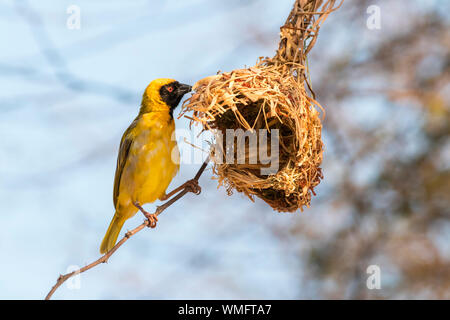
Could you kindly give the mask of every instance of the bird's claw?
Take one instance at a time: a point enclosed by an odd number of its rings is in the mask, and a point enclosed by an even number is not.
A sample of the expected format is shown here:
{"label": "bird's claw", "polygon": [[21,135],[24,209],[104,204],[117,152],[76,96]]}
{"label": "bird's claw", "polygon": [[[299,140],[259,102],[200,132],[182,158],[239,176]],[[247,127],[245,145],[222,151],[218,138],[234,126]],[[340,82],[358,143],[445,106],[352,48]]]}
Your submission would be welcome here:
{"label": "bird's claw", "polygon": [[199,195],[201,192],[201,188],[199,185],[198,181],[195,179],[191,179],[185,183],[185,189],[197,195]]}
{"label": "bird's claw", "polygon": [[146,214],[145,216],[148,220],[149,222],[148,227],[153,228],[155,228],[157,223],[158,219],[156,214]]}
{"label": "bird's claw", "polygon": [[155,228],[158,220],[157,216],[159,215],[157,214],[150,214],[137,202],[132,203],[139,209],[148,220],[149,222],[148,227]]}

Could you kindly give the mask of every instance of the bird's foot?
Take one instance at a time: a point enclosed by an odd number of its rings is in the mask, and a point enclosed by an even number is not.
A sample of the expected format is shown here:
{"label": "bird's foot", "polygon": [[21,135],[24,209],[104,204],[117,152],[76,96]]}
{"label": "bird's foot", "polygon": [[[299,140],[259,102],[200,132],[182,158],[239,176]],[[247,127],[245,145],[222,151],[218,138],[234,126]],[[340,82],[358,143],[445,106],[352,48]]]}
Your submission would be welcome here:
{"label": "bird's foot", "polygon": [[186,182],[180,186],[173,190],[171,192],[160,197],[159,200],[164,201],[169,199],[176,194],[183,190],[186,190],[195,194],[198,195],[201,193],[201,188],[198,183],[199,182],[195,179],[191,179]]}
{"label": "bird's foot", "polygon": [[158,220],[158,218],[156,214],[148,214],[144,216],[148,219],[149,223],[148,227],[153,228],[155,228]]}
{"label": "bird's foot", "polygon": [[151,214],[144,209],[138,202],[134,202],[134,204],[143,214],[148,220],[149,222],[148,227],[153,228],[155,228],[158,220],[157,215],[158,214]]}
{"label": "bird's foot", "polygon": [[197,195],[199,195],[201,192],[201,188],[197,180],[195,179],[190,179],[192,180],[188,180],[184,185],[184,189],[188,190],[188,191],[193,193]]}

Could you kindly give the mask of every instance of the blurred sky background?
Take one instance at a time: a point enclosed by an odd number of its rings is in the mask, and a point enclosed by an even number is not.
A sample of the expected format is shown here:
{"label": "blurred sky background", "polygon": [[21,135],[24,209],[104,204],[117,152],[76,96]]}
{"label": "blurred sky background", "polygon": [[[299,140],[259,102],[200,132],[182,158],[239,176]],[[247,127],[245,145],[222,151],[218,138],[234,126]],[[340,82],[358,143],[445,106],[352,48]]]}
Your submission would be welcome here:
{"label": "blurred sky background", "polygon": [[[141,231],[120,248],[107,263],[81,274],[80,289],[70,289],[64,283],[53,296],[57,299],[245,299],[450,297],[449,259],[450,255],[449,186],[450,141],[448,137],[449,91],[449,6],[447,1],[348,1],[324,23],[309,60],[313,88],[327,112],[324,135],[324,179],[316,190],[311,209],[292,214],[275,213],[262,201],[251,202],[241,194],[226,195],[224,188],[218,188],[209,168],[200,180],[203,191],[199,197],[189,194],[161,215],[157,229]],[[174,1],[33,1],[5,0],[0,2],[0,38],[3,44],[0,54],[0,251],[0,299],[43,299],[60,274],[73,265],[83,266],[99,257],[99,246],[113,213],[112,192],[117,153],[121,135],[137,114],[143,91],[153,78],[168,77],[192,84],[206,76],[255,64],[259,56],[273,56],[277,47],[279,31],[293,4],[293,0],[214,1],[204,0]],[[433,158],[433,168],[426,177],[441,177],[440,186],[425,200],[421,198],[424,181],[410,182],[405,177],[414,176],[423,161]],[[382,289],[373,291],[366,289],[367,268],[371,263],[380,266],[382,273]],[[426,267],[408,274],[412,262],[397,261],[400,252],[424,253]],[[381,10],[381,30],[369,30],[366,26],[367,6],[378,4]],[[180,172],[172,183],[170,189],[193,177],[200,164],[182,163]],[[69,30],[66,25],[70,4],[81,8],[81,29]],[[123,232],[142,223],[143,217],[139,214],[126,222]],[[412,69],[416,72],[411,79],[420,80],[417,88],[403,76]],[[428,129],[439,128],[439,140],[431,140]],[[176,127],[188,129],[188,119],[176,120]],[[397,181],[410,185],[404,193],[397,190]],[[405,199],[412,199],[410,207],[393,206]],[[372,244],[381,239],[381,245],[354,249],[362,243]],[[419,63],[407,59],[424,50]],[[184,159],[188,159],[186,144],[180,141]],[[443,76],[432,85],[424,80]],[[429,88],[423,100],[420,91]],[[354,199],[343,192],[353,195],[364,194]],[[378,137],[380,144],[368,139]],[[376,230],[376,238],[369,237]]]}

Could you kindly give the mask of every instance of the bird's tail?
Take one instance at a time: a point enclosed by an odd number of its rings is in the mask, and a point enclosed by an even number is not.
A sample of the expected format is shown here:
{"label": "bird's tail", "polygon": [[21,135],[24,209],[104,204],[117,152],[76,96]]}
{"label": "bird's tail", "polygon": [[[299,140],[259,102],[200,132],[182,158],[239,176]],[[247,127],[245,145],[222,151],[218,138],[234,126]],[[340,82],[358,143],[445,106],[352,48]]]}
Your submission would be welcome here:
{"label": "bird's tail", "polygon": [[122,228],[124,223],[126,220],[126,218],[118,216],[116,212],[110,224],[102,242],[100,248],[100,253],[103,254],[107,253],[107,252],[113,248],[117,240],[119,234]]}

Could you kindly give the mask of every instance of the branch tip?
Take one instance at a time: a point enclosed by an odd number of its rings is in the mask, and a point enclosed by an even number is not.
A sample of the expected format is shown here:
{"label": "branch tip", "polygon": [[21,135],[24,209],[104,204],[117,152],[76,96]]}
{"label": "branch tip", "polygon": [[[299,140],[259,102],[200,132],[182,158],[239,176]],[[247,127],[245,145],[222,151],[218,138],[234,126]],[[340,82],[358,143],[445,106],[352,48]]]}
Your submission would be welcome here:
{"label": "branch tip", "polygon": [[[61,286],[64,282],[75,274],[79,274],[84,272],[102,263],[107,263],[111,255],[131,237],[135,234],[140,231],[147,226],[152,227],[152,228],[156,227],[156,222],[153,226],[152,220],[146,219],[143,223],[132,230],[125,233],[124,237],[119,241],[116,244],[112,249],[95,261],[88,265],[80,269],[64,275],[60,274],[55,285],[51,289],[45,298],[45,300],[49,300],[57,289]],[[157,207],[154,215],[158,215],[161,213],[171,205],[178,200],[184,196],[189,191],[185,189],[176,196],[162,205]],[[209,161],[209,156],[204,162],[198,171],[194,179],[197,181],[200,177],[204,171]]]}

